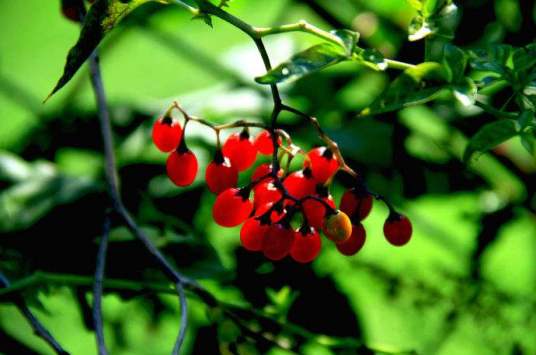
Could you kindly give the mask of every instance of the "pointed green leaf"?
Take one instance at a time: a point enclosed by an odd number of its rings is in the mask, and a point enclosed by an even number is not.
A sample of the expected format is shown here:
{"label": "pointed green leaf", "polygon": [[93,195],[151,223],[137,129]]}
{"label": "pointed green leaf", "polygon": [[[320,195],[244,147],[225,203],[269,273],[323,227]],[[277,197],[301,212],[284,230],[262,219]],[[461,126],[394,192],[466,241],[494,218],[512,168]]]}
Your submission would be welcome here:
{"label": "pointed green leaf", "polygon": [[[131,0],[127,2],[118,0],[97,0],[90,8],[85,18],[81,32],[77,42],[70,50],[68,54],[63,74],[54,88],[45,101],[69,82],[82,65],[96,48],[105,36],[109,32],[126,16],[136,8],[148,2],[154,2],[167,3],[171,0]],[[188,2],[178,1],[186,5]]]}
{"label": "pointed green leaf", "polygon": [[463,161],[467,164],[475,152],[484,152],[493,148],[518,134],[517,122],[514,120],[502,120],[494,122],[485,125],[471,138],[463,156]]}
{"label": "pointed green leaf", "polygon": [[536,153],[536,138],[535,134],[531,132],[526,132],[528,133],[522,133],[520,136],[522,145],[527,151],[530,155],[534,156]]}
{"label": "pointed green leaf", "polygon": [[362,111],[361,115],[370,115],[394,111],[404,107],[420,104],[430,101],[437,97],[441,90],[447,88],[446,81],[446,74],[444,68],[439,63],[431,62],[425,62],[404,71],[399,77],[395,79],[383,94],[368,108]]}
{"label": "pointed green leaf", "polygon": [[453,85],[452,87],[455,98],[464,106],[470,106],[475,104],[477,92],[477,88],[475,84],[472,79],[468,78],[464,78],[464,80],[460,82]]}
{"label": "pointed green leaf", "polygon": [[274,84],[286,81],[298,79],[306,75],[323,69],[336,64],[346,59],[346,55],[341,47],[330,43],[324,43],[316,45],[296,54],[287,61],[266,73],[265,75],[255,78],[255,81],[261,84]]}
{"label": "pointed green leaf", "polygon": [[448,79],[449,82],[460,82],[464,77],[465,70],[467,63],[467,58],[463,50],[453,45],[447,44],[444,48],[443,59],[443,63],[447,71]]}

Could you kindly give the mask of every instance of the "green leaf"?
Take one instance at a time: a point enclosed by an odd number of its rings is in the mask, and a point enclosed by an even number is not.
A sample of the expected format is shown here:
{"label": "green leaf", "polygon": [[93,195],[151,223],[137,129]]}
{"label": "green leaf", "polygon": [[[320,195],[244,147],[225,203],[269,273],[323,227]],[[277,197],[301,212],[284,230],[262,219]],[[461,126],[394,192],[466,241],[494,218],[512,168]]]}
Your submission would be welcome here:
{"label": "green leaf", "polygon": [[534,156],[536,152],[536,138],[533,132],[528,132],[526,133],[522,133],[520,136],[522,145],[527,151],[530,155]]}
{"label": "green leaf", "polygon": [[464,78],[461,82],[457,83],[452,86],[454,97],[464,106],[470,106],[475,104],[477,92],[477,87],[472,79],[468,78]]}
{"label": "green leaf", "polygon": [[460,82],[464,77],[465,69],[467,65],[467,58],[464,51],[458,47],[447,43],[444,47],[443,59],[443,63],[447,72],[448,82]]}
{"label": "green leaf", "polygon": [[448,1],[446,0],[425,0],[422,7],[422,12],[425,17],[430,17],[437,14],[445,5]]}
{"label": "green leaf", "polygon": [[415,10],[420,11],[422,10],[423,6],[422,1],[420,0],[406,0],[409,5],[412,6]]}
{"label": "green leaf", "polygon": [[494,122],[485,125],[471,138],[468,145],[465,150],[463,157],[463,161],[467,164],[475,152],[484,152],[493,148],[507,140],[519,134],[516,120],[501,120]]}
{"label": "green leaf", "polygon": [[470,52],[470,64],[475,70],[491,72],[498,74],[504,79],[510,81],[512,80],[511,70],[508,66],[508,63],[513,51],[512,47],[508,45],[504,45],[496,45],[490,46],[484,49],[478,49]]}
{"label": "green leaf", "polygon": [[[75,45],[69,51],[63,73],[53,90],[45,100],[47,100],[69,82],[82,65],[94,51],[105,36],[126,16],[138,7],[146,3],[151,2],[169,3],[169,0],[131,0],[127,2],[119,0],[97,0],[90,8],[85,18],[80,35]],[[179,2],[186,4],[186,2],[180,1]]]}
{"label": "green leaf", "polygon": [[387,69],[388,65],[386,60],[382,53],[375,49],[366,49],[358,52],[354,58],[354,59],[362,64],[367,66],[375,70],[379,71],[383,71]]}
{"label": "green leaf", "polygon": [[336,64],[348,58],[341,47],[331,43],[323,43],[309,48],[292,56],[289,60],[281,64],[275,68],[267,72],[265,75],[255,78],[255,81],[261,84],[274,84],[298,79],[306,75],[323,69]]}
{"label": "green leaf", "polygon": [[444,68],[439,63],[431,62],[425,62],[404,71],[399,77],[395,79],[383,94],[368,108],[362,111],[360,115],[370,115],[394,111],[404,107],[420,104],[430,101],[437,97],[441,90],[447,88],[446,81],[446,74]]}
{"label": "green leaf", "polygon": [[422,39],[434,33],[434,30],[431,24],[422,16],[416,16],[411,22],[408,29],[409,33],[408,40],[411,41],[417,41]]}

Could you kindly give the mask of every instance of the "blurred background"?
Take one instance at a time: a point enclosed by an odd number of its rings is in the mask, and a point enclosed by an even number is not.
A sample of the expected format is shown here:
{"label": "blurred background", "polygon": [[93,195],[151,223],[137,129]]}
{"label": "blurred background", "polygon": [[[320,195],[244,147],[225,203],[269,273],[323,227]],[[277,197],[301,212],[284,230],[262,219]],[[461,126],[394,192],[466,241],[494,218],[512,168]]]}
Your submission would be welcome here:
{"label": "blurred background", "polygon": [[[204,168],[213,155],[215,140],[212,132],[192,123],[188,128],[187,141],[200,160],[200,171],[195,185],[184,189],[174,187],[165,176],[165,155],[158,152],[149,140],[152,122],[176,98],[189,112],[220,123],[238,119],[267,120],[272,106],[269,92],[252,81],[265,70],[254,46],[244,34],[215,18],[213,29],[178,8],[150,4],[135,11],[101,45],[102,69],[113,121],[123,199],[143,228],[182,272],[196,278],[220,299],[240,310],[256,310],[271,319],[259,320],[244,312],[242,323],[273,341],[248,336],[238,325],[191,296],[185,354],[288,354],[294,352],[308,354],[367,353],[365,349],[342,350],[333,339],[355,339],[373,348],[393,352],[414,351],[420,354],[536,354],[536,163],[515,137],[467,167],[459,160],[469,137],[492,117],[441,99],[431,104],[406,108],[396,113],[358,119],[355,114],[369,105],[398,73],[379,73],[349,62],[282,86],[285,101],[318,117],[323,127],[339,144],[350,164],[362,173],[371,189],[385,196],[413,220],[414,237],[406,247],[394,248],[385,241],[381,229],[388,210],[379,202],[365,221],[368,242],[356,256],[344,257],[326,240],[319,258],[310,265],[298,265],[289,260],[272,263],[239,247],[239,228],[223,229],[212,223],[211,208],[214,198],[203,184]],[[68,49],[75,43],[80,28],[61,16],[59,1],[0,1],[0,270],[13,281],[28,281],[22,292],[33,311],[71,354],[96,354],[91,322],[91,286],[97,245],[107,204],[103,179],[102,143],[86,66],[46,106],[41,103],[60,75]],[[251,24],[265,27],[304,19],[325,29],[348,28],[361,32],[361,46],[378,48],[385,56],[413,63],[422,62],[423,43],[407,43],[407,28],[415,13],[404,0],[282,0],[260,1],[232,0],[229,11]],[[103,302],[106,338],[112,354],[169,354],[179,327],[177,296],[147,290],[114,289],[106,293]],[[536,11],[533,2],[508,0],[458,2],[463,14],[454,43],[465,48],[500,42],[521,46],[534,40]],[[123,227],[113,228],[106,277],[136,284],[165,281],[140,244]],[[0,294],[0,354],[52,354],[51,350],[36,336],[14,306]],[[274,64],[317,41],[306,34],[285,34],[266,41]],[[321,143],[312,128],[296,117],[283,115],[280,122],[305,150]],[[350,182],[341,177],[331,189],[337,202]],[[492,100],[501,103],[508,94],[498,92]],[[245,183],[253,168],[241,177]]]}

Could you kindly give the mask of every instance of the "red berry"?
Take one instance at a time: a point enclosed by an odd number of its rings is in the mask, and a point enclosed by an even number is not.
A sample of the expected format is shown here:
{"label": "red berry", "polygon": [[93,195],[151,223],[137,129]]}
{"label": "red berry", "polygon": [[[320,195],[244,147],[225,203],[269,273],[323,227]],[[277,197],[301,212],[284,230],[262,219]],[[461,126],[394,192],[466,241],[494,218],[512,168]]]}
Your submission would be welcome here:
{"label": "red berry", "polygon": [[322,229],[327,238],[337,243],[343,242],[349,238],[352,232],[352,225],[349,217],[345,213],[341,211],[337,211],[336,213],[331,215],[326,218]]}
{"label": "red berry", "polygon": [[384,234],[386,238],[389,243],[395,246],[400,246],[404,245],[410,241],[412,233],[412,225],[410,221],[406,216],[396,213],[392,213],[386,220],[383,228]]}
{"label": "red berry", "polygon": [[[251,181],[256,181],[265,176],[266,176],[271,173],[272,169],[272,168],[271,164],[265,163],[258,165],[251,177]],[[283,175],[283,171],[284,170],[280,169],[277,175],[280,177]],[[272,181],[273,179],[274,178],[268,177],[267,177],[262,181]]]}
{"label": "red berry", "polygon": [[259,208],[259,207],[268,203],[273,203],[278,201],[282,198],[282,193],[276,188],[272,182],[263,182],[259,184],[254,188],[254,204],[255,208]]}
{"label": "red berry", "polygon": [[349,256],[355,255],[357,252],[361,250],[365,242],[366,238],[366,233],[365,229],[361,223],[352,226],[352,233],[349,238],[345,241],[335,244],[339,252],[344,255]]}
{"label": "red berry", "polygon": [[243,171],[250,167],[255,161],[257,151],[246,129],[240,133],[235,133],[228,137],[222,148],[223,155],[229,158],[232,165],[236,167],[239,171]]}
{"label": "red berry", "polygon": [[236,187],[238,180],[238,172],[236,168],[232,166],[228,158],[223,157],[222,152],[218,150],[213,161],[207,166],[205,177],[207,185],[210,191],[216,194],[220,193],[228,188]]}
{"label": "red berry", "polygon": [[242,246],[246,249],[250,251],[262,251],[262,244],[266,234],[270,228],[270,224],[264,224],[259,220],[255,218],[249,218],[243,225],[240,231],[240,239]]}
{"label": "red berry", "polygon": [[341,199],[340,205],[340,209],[348,215],[354,222],[358,222],[364,220],[369,214],[372,208],[373,203],[373,199],[372,195],[367,192],[360,189],[352,188],[344,193]]}
{"label": "red berry", "polygon": [[[309,224],[316,229],[320,230],[322,228],[326,214],[326,207],[320,202],[316,200],[312,199],[306,199],[302,205],[304,214]],[[335,210],[335,204],[331,195],[326,196],[328,197],[319,197],[324,201],[331,207]]]}
{"label": "red berry", "polygon": [[310,162],[309,165],[311,169],[313,178],[319,183],[322,184],[331,178],[337,171],[339,167],[339,162],[330,150],[325,147],[319,147],[315,148],[308,152],[308,157]]}
{"label": "red berry", "polygon": [[[269,131],[265,130],[263,130],[257,135],[255,139],[254,144],[257,150],[260,154],[269,155],[273,154],[273,146],[272,137]],[[282,142],[280,135],[279,137],[278,135],[277,140],[278,146],[280,146]]]}
{"label": "red berry", "polygon": [[294,239],[294,233],[289,226],[285,226],[278,223],[271,226],[268,231],[263,241],[262,249],[265,256],[269,259],[275,261],[283,259],[289,253],[293,243]]}
{"label": "red berry", "polygon": [[229,188],[218,195],[214,204],[212,212],[213,217],[217,224],[226,227],[234,227],[244,222],[252,212],[253,206],[249,198],[249,191],[245,189]]}
{"label": "red berry", "polygon": [[166,165],[167,174],[170,179],[175,185],[184,187],[192,184],[196,176],[198,169],[198,164],[196,156],[189,150],[185,150],[181,149],[173,151],[167,158]]}
{"label": "red berry", "polygon": [[[274,208],[270,215],[270,220],[273,224],[281,220],[286,214],[286,213],[285,209],[281,207],[281,209]],[[255,217],[260,217],[264,215],[271,207],[272,209],[273,204],[274,203],[270,202],[255,208]]]}
{"label": "red berry", "polygon": [[312,261],[317,257],[320,252],[321,248],[321,239],[319,233],[313,228],[309,227],[295,232],[294,242],[291,248],[290,253],[291,257],[296,261],[300,263],[308,263]]}
{"label": "red berry", "polygon": [[287,176],[283,182],[283,186],[286,188],[288,193],[292,196],[299,199],[305,196],[314,194],[316,189],[316,185],[315,181],[312,177],[310,169],[306,168],[305,169],[292,173]]}
{"label": "red berry", "polygon": [[159,119],[153,124],[152,135],[153,142],[157,148],[163,152],[169,152],[177,148],[181,140],[182,134],[182,128],[179,122],[169,117],[164,117]]}

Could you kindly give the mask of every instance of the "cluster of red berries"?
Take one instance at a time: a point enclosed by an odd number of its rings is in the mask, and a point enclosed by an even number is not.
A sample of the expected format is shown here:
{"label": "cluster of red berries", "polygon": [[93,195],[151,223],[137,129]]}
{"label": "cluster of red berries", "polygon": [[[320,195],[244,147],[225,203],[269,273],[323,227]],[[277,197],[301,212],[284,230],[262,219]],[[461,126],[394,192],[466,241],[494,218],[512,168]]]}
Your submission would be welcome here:
{"label": "cluster of red berries", "polygon": [[[217,148],[213,161],[206,167],[205,178],[209,190],[217,195],[212,212],[214,220],[221,226],[230,227],[241,225],[240,240],[243,247],[250,251],[261,251],[269,260],[280,260],[289,254],[296,262],[307,263],[312,261],[318,256],[322,244],[320,231],[335,244],[340,253],[348,256],[356,254],[364,245],[366,237],[365,229],[361,223],[370,213],[373,203],[373,195],[361,184],[344,192],[338,210],[327,188],[340,167],[339,161],[330,149],[323,147],[314,148],[307,153],[302,170],[286,173],[282,170],[264,162],[256,167],[247,186],[237,187],[239,172],[243,172],[253,165],[258,154],[274,155],[274,146],[282,147],[282,141],[279,135],[273,139],[271,131],[263,130],[253,139],[246,126],[241,132],[230,135],[221,147]],[[198,170],[198,163],[194,153],[186,147],[183,129],[177,120],[165,115],[154,123],[152,134],[153,142],[159,150],[169,153],[166,164],[167,175],[176,186],[188,186],[194,181]],[[410,240],[412,232],[411,222],[404,216],[397,213],[390,207],[391,212],[384,225],[384,234],[388,242],[396,246],[404,245]],[[295,229],[290,226],[301,216],[300,228]],[[249,198],[253,191],[253,199]]]}

